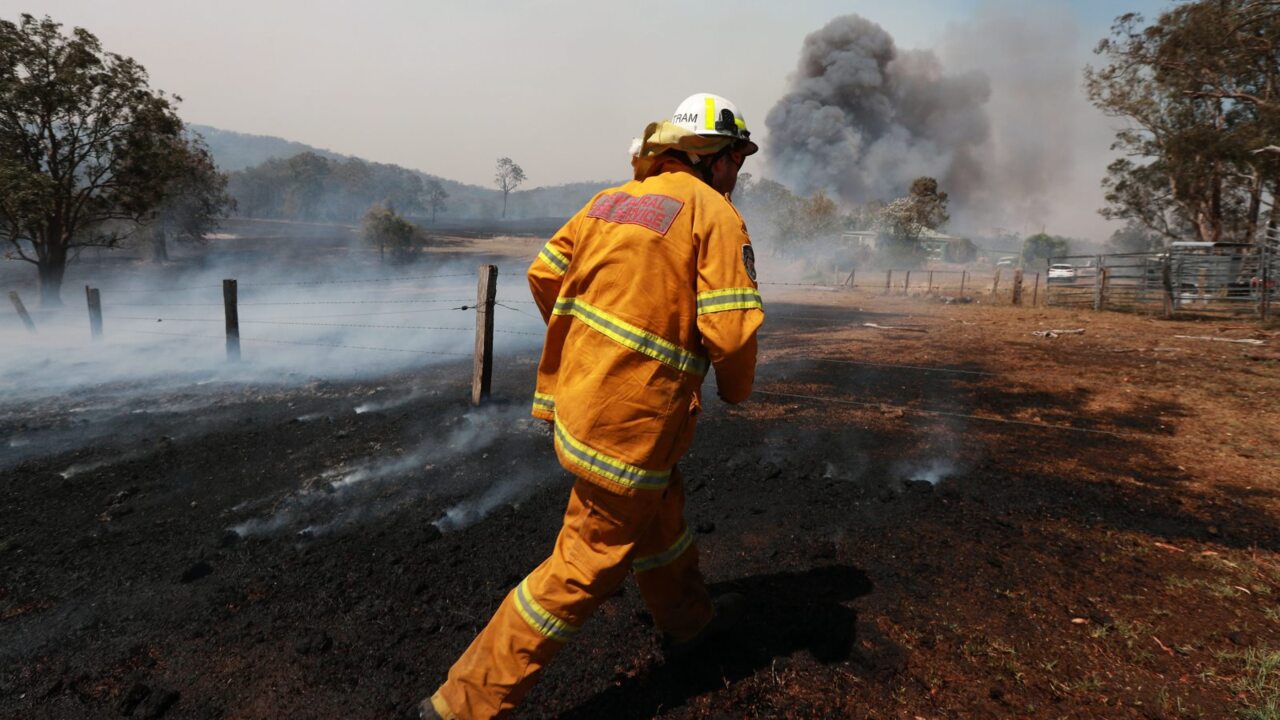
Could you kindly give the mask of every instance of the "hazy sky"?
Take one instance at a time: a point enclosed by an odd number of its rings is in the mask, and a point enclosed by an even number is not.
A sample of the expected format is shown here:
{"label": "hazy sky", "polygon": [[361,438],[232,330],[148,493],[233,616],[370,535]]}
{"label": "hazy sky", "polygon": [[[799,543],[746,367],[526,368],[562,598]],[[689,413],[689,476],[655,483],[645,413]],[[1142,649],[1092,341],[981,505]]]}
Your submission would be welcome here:
{"label": "hazy sky", "polygon": [[[980,11],[987,0],[761,1],[608,3],[580,0],[435,2],[428,0],[303,1],[261,0],[41,0],[37,3],[0,0],[0,16],[14,21],[21,12],[48,14],[63,24],[85,27],[99,36],[107,49],[134,57],[149,70],[153,87],[183,96],[181,115],[188,121],[243,132],[274,135],[378,161],[397,163],[466,182],[491,185],[495,157],[511,156],[528,174],[527,186],[627,176],[626,147],[647,121],[669,114],[683,97],[697,91],[715,92],[737,101],[756,135],[764,135],[763,117],[784,91],[804,36],[837,15],[855,12],[883,25],[903,48],[933,48]],[[1026,0],[1002,5],[1006,11],[1031,17],[1046,12],[1069,18],[1060,31],[1074,37],[1082,66],[1116,14],[1133,9],[1152,16],[1169,3],[1155,0]]]}

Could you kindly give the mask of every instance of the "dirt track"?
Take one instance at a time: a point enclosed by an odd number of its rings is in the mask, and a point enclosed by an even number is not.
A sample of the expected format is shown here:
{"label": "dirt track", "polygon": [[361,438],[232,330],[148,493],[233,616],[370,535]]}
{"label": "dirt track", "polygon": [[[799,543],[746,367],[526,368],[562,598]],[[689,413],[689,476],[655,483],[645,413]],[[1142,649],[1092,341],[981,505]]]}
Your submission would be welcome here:
{"label": "dirt track", "polygon": [[[741,589],[754,603],[742,635],[687,662],[664,664],[633,584],[603,606],[530,697],[521,717],[1228,718],[1280,694],[1276,687],[1247,690],[1251,652],[1280,652],[1280,411],[1280,337],[1244,323],[1168,323],[1121,315],[963,305],[858,294],[770,293],[757,396],[738,408],[710,401],[693,451],[683,463],[706,576],[718,587]],[[507,591],[545,555],[556,530],[570,482],[556,469],[545,429],[523,419],[535,357],[507,358],[496,376],[497,411],[467,419],[467,365],[361,383],[315,383],[289,390],[216,386],[171,397],[198,403],[210,429],[187,433],[186,414],[156,412],[118,431],[110,450],[89,448],[23,461],[0,479],[0,716],[16,718],[404,718],[414,701],[430,692]],[[425,437],[454,438],[477,421],[502,431],[498,444],[443,455],[349,494],[322,492],[326,470],[369,456],[395,456]],[[533,475],[545,478],[531,494],[470,526],[443,534],[431,523],[497,481]],[[54,400],[0,426],[3,435],[66,421],[66,406]],[[283,516],[285,527],[238,540],[229,526]],[[1176,334],[1266,338],[1263,347],[1176,339]],[[356,401],[408,398],[397,407],[355,415]],[[1038,339],[1033,330],[1085,328],[1082,334]],[[925,331],[864,328],[865,322]]]}

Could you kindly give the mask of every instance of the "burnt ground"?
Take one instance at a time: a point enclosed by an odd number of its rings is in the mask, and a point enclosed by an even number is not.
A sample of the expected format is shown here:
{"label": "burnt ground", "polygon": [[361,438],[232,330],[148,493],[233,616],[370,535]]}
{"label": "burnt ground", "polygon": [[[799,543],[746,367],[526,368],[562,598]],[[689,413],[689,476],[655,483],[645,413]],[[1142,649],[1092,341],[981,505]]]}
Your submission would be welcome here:
{"label": "burnt ground", "polygon": [[[683,463],[705,573],[716,588],[746,592],[752,603],[742,632],[690,659],[666,664],[632,583],[611,599],[556,661],[519,715],[531,718],[1192,718],[1275,717],[1280,689],[1266,671],[1280,662],[1280,352],[1280,336],[1247,321],[1192,323],[1050,309],[938,304],[925,299],[797,291],[770,295],[756,396],[737,408],[710,400],[693,450]],[[571,481],[556,468],[545,429],[523,420],[536,358],[505,357],[494,382],[495,410],[468,416],[468,362],[358,382],[307,381],[289,388],[214,384],[175,390],[162,401],[119,401],[129,388],[99,388],[4,415],[0,434],[76,433],[73,403],[137,402],[140,410],[99,441],[30,457],[0,472],[0,716],[11,718],[395,718],[432,690],[506,593],[550,549]],[[520,486],[478,522],[433,524],[506,481]],[[410,457],[380,480],[343,485],[332,469]],[[1268,340],[1262,347],[1174,338],[1180,334]],[[1033,330],[1085,328],[1084,334],[1039,339]],[[368,399],[401,403],[357,415],[351,408]],[[497,439],[470,440],[475,427],[497,429]],[[439,447],[425,458],[410,451],[426,439]]]}

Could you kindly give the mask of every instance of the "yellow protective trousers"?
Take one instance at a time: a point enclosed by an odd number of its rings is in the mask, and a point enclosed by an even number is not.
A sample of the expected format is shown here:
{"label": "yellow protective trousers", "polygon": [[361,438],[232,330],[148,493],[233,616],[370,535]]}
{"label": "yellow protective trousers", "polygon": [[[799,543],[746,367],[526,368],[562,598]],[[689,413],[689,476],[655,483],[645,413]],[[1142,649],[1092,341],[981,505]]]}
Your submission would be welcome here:
{"label": "yellow protective trousers", "polygon": [[676,642],[692,639],[713,617],[714,609],[700,572],[692,533],[683,519],[684,489],[678,470],[673,470],[671,482],[662,490],[624,496],[582,479],[575,483],[553,553],[509,593],[488,624],[449,671],[447,680],[430,699],[437,713],[446,720],[508,717],[538,680],[543,669],[567,641],[572,639],[595,609],[621,585],[629,571],[634,570],[640,591],[658,629]]}

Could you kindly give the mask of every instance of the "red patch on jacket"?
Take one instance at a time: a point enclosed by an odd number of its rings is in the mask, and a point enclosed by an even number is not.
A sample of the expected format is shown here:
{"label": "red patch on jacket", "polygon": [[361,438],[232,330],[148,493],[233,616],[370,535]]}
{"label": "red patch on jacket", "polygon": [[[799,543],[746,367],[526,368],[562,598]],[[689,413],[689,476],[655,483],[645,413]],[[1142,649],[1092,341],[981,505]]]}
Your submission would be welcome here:
{"label": "red patch on jacket", "polygon": [[615,223],[640,225],[664,236],[683,207],[683,202],[668,196],[656,194],[633,196],[626,193],[619,192],[599,197],[587,213],[589,217]]}

